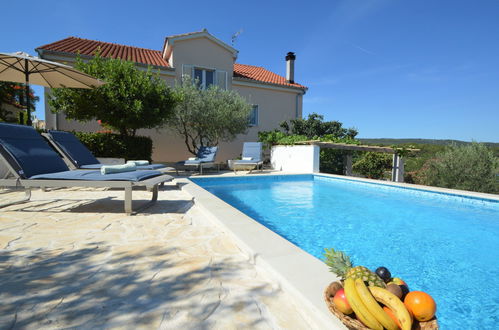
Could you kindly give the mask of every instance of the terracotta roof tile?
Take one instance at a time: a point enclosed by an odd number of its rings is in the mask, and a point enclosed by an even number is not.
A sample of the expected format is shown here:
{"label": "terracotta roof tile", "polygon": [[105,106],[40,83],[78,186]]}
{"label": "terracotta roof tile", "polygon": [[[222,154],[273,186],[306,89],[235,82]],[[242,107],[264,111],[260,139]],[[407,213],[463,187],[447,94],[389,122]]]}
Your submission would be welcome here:
{"label": "terracotta roof tile", "polygon": [[[112,58],[119,58],[145,64],[158,66],[169,67],[169,63],[162,57],[161,51],[123,45],[105,42],[73,37],[68,38],[38,47],[37,49],[74,54],[79,53],[83,55],[92,56],[99,47],[101,51],[101,56]],[[252,80],[258,82],[301,88],[306,88],[305,86],[295,83],[291,84],[286,81],[285,77],[278,75],[261,67],[235,63],[233,77]]]}
{"label": "terracotta roof tile", "polygon": [[239,78],[244,78],[253,80],[263,82],[280,85],[296,87],[301,88],[306,88],[305,86],[295,83],[291,83],[287,82],[285,77],[281,76],[261,67],[249,65],[234,63],[234,77]]}
{"label": "terracotta roof tile", "polygon": [[169,67],[168,62],[162,58],[162,55],[160,51],[142,48],[123,45],[105,42],[72,37],[69,37],[65,39],[36,48],[39,49],[68,53],[78,53],[85,55],[92,56],[95,51],[100,47],[102,57],[119,58],[126,60],[130,60],[134,62],[158,66]]}

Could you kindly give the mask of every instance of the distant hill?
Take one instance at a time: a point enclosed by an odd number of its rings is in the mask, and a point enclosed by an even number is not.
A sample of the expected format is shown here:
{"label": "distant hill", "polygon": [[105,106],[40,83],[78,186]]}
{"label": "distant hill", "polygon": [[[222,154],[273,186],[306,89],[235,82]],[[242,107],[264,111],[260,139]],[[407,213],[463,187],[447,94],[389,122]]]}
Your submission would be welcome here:
{"label": "distant hill", "polygon": [[[442,145],[448,145],[452,144],[461,145],[471,144],[471,142],[456,140],[449,140],[429,139],[425,139],[409,138],[403,139],[381,138],[358,138],[363,144],[384,145],[414,144],[419,144]],[[489,142],[482,142],[486,145],[493,148],[499,148],[499,143]]]}

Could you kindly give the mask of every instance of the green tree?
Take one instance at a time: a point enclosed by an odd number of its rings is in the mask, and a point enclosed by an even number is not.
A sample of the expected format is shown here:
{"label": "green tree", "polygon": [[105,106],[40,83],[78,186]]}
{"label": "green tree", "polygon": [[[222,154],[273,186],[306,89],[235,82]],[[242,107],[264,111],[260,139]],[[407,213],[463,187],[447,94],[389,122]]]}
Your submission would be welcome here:
{"label": "green tree", "polygon": [[[4,107],[8,104],[21,109],[26,107],[25,85],[23,84],[11,82],[0,82],[0,121],[18,123],[20,118],[16,116],[11,112]],[[34,91],[30,88],[29,99],[30,105],[30,109],[35,110],[35,104],[39,101],[39,97],[34,95]],[[24,122],[20,124],[25,124],[25,120]],[[24,109],[22,112],[24,113]]]}
{"label": "green tree", "polygon": [[353,170],[358,173],[369,178],[376,179],[382,179],[386,170],[390,170],[392,167],[392,155],[388,154],[372,152],[365,152],[353,165]]}
{"label": "green tree", "polygon": [[244,98],[234,91],[223,90],[216,86],[211,86],[207,89],[201,89],[188,77],[184,77],[182,81],[176,84],[174,88],[178,101],[173,118],[169,123],[169,126],[175,129],[184,139],[186,145],[189,152],[195,155],[201,146],[215,146],[221,141],[231,141],[235,138],[237,134],[242,134],[246,132],[248,128],[248,120],[251,108]]}
{"label": "green tree", "polygon": [[483,144],[475,142],[469,145],[454,145],[447,147],[445,151],[437,154],[436,158],[429,160],[423,167],[421,171],[418,175],[419,183],[435,186],[449,188],[481,192],[495,193],[499,192],[499,162],[490,149]]}
{"label": "green tree", "polygon": [[329,135],[335,138],[349,138],[353,139],[358,133],[357,129],[351,128],[346,129],[342,127],[342,123],[337,121],[324,121],[324,117],[316,113],[308,114],[308,119],[299,118],[290,120],[290,123],[284,122],[279,125],[283,128],[286,133],[296,135],[304,135],[311,139],[324,136]]}
{"label": "green tree", "polygon": [[104,59],[97,52],[94,57],[86,63],[79,56],[76,61],[75,68],[89,74],[106,82],[107,83],[95,89],[72,89],[66,88],[54,89],[49,103],[53,112],[64,112],[67,118],[81,121],[100,120],[103,126],[110,128],[118,132],[123,136],[135,136],[137,129],[146,128],[153,128],[162,126],[172,117],[175,103],[175,98],[171,90],[159,76],[159,72],[154,74],[149,66],[147,73],[138,69],[133,62],[116,59]]}

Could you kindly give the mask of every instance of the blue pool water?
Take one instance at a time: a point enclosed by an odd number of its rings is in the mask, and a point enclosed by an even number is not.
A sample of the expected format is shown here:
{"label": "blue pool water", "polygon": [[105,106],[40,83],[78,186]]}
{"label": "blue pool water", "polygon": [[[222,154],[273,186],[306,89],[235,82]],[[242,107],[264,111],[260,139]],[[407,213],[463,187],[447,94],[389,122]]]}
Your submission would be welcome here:
{"label": "blue pool water", "polygon": [[293,176],[258,176],[247,178],[202,178],[191,180],[314,256],[321,259],[324,248],[333,247],[347,252],[356,265],[364,265],[371,269],[384,266],[391,270],[392,276],[404,279],[412,290],[422,290],[433,296],[437,303],[439,323],[443,329],[496,329],[499,321],[499,203],[495,201],[366,183],[317,175],[297,175]]}

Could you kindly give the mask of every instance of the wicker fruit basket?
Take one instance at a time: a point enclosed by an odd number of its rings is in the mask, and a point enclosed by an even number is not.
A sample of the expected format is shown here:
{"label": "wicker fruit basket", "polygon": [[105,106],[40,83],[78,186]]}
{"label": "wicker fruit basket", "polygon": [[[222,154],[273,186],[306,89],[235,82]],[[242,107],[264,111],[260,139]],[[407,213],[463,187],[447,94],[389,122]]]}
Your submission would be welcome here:
{"label": "wicker fruit basket", "polygon": [[[324,290],[324,297],[327,305],[330,311],[336,316],[345,324],[348,329],[355,329],[368,330],[369,328],[364,325],[358,320],[342,313],[335,306],[333,302],[333,298],[337,291],[343,287],[340,282],[333,282]],[[429,321],[423,322],[416,321],[415,319],[412,329],[417,330],[435,330],[439,329],[438,323],[436,318]]]}

